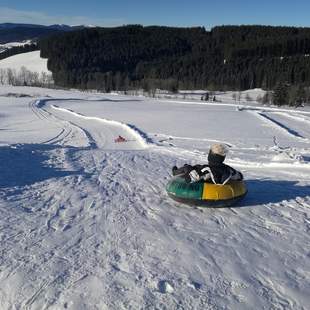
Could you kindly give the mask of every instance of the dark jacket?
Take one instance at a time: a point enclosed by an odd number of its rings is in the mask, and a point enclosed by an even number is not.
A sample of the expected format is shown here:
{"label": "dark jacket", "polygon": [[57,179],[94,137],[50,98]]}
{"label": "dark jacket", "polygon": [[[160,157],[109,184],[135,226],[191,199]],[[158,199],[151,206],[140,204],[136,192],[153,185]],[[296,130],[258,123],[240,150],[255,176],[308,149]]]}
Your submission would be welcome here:
{"label": "dark jacket", "polygon": [[[221,184],[225,183],[229,180],[243,180],[243,176],[242,173],[227,165],[223,163],[219,165],[198,165],[192,166],[187,164],[182,167],[178,168],[174,167],[172,171],[174,175],[179,175],[185,178],[186,181],[190,183],[190,182],[197,181],[201,179],[212,182],[216,184]],[[192,179],[191,175],[194,169],[197,173],[200,179]]]}
{"label": "dark jacket", "polygon": [[215,165],[198,165],[194,166],[194,169],[197,170],[202,179],[206,180],[210,180],[214,183],[217,184],[221,184],[225,183],[229,180],[240,180],[244,179],[242,173],[227,165],[222,163],[223,164]]}
{"label": "dark jacket", "polygon": [[205,165],[197,165],[193,166],[185,164],[184,166],[179,168],[175,167],[172,168],[173,175],[180,175],[184,177],[187,182],[192,182],[197,181],[201,179],[212,182],[216,184],[225,184],[229,180],[243,180],[243,176],[242,173],[227,165],[223,163],[225,157],[210,152],[208,158],[209,164]]}

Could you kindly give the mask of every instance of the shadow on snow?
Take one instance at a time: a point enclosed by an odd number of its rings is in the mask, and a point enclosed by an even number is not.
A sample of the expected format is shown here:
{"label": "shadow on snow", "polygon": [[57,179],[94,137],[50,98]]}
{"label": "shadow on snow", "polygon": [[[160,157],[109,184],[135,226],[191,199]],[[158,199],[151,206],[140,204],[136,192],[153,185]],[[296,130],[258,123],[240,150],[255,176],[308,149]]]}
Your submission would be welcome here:
{"label": "shadow on snow", "polygon": [[309,186],[302,186],[298,185],[298,181],[291,181],[267,180],[251,180],[245,181],[248,189],[248,193],[241,203],[240,205],[241,207],[252,206],[271,203],[279,203],[285,200],[294,200],[298,197],[304,198],[305,197],[310,196],[310,190]]}
{"label": "shadow on snow", "polygon": [[[0,189],[10,187],[30,185],[45,180],[73,175],[80,175],[84,173],[81,171],[66,171],[49,165],[47,162],[50,158],[48,151],[64,148],[56,145],[32,144],[20,144],[22,145],[5,146],[0,147]],[[70,149],[75,150],[72,147]]]}

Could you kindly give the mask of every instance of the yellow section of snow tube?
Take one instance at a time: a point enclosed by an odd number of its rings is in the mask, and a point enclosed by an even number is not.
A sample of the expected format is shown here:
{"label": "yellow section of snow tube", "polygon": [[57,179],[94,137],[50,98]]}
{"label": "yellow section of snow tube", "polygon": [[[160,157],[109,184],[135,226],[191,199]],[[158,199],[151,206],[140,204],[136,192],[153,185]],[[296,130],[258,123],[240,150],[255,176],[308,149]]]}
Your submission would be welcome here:
{"label": "yellow section of snow tube", "polygon": [[186,183],[184,179],[180,177],[175,177],[170,180],[167,185],[166,188],[168,195],[173,199],[179,202],[191,205],[195,205],[205,207],[228,207],[237,203],[246,195],[247,191],[244,181],[236,181],[232,180],[225,184],[226,185],[217,184],[201,181],[193,183]]}
{"label": "yellow section of snow tube", "polygon": [[246,189],[245,185],[243,181],[231,181],[224,185],[215,184],[211,183],[204,183],[202,198],[204,200],[225,200],[235,198],[243,195],[246,194]]}

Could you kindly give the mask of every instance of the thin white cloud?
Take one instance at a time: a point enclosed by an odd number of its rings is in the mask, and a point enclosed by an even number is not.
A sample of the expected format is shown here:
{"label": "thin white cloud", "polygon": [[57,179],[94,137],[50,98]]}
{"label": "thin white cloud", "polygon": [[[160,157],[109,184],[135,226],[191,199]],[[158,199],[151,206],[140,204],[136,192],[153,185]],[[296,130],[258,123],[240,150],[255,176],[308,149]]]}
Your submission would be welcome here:
{"label": "thin white cloud", "polygon": [[67,16],[59,15],[55,16],[49,15],[43,12],[33,11],[25,11],[17,10],[5,7],[0,7],[0,23],[25,23],[34,24],[49,25],[56,24],[79,25],[85,25],[108,26],[117,26],[121,25],[126,24],[126,21],[120,18],[102,18],[104,19],[96,18],[91,18],[84,16]]}

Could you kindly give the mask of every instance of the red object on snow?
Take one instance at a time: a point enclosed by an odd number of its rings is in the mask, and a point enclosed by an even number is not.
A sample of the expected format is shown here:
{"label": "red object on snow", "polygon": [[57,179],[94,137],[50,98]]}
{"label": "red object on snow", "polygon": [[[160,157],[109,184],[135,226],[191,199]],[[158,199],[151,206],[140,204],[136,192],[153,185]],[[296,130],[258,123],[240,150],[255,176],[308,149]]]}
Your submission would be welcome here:
{"label": "red object on snow", "polygon": [[128,141],[123,137],[119,135],[117,139],[116,137],[115,141],[114,139],[115,143],[126,142]]}

